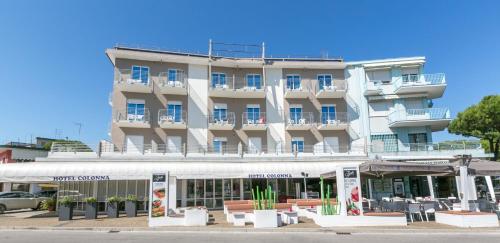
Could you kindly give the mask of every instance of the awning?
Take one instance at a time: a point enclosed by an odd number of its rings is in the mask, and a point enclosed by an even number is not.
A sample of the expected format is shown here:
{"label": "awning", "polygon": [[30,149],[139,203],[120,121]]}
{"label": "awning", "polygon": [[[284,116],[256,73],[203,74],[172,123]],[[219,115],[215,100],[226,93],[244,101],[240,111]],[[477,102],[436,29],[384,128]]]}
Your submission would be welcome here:
{"label": "awning", "polygon": [[97,162],[39,162],[6,164],[0,165],[0,182],[40,182],[110,180],[142,180],[149,179],[151,175],[154,171],[169,171],[171,176],[175,176],[179,179],[200,179],[223,178],[302,178],[301,172],[309,173],[309,177],[318,177],[323,173],[334,170],[338,164],[353,166],[360,165],[363,161],[355,162],[303,162],[299,161],[295,162],[141,162],[137,161],[131,162]]}
{"label": "awning", "polygon": [[[469,172],[471,175],[480,176],[500,176],[500,162],[485,160],[476,159],[472,159],[469,165]],[[456,162],[454,162],[455,168],[458,173],[458,166],[460,165],[460,161]]]}
{"label": "awning", "polygon": [[[360,165],[359,169],[362,176],[375,177],[382,177],[387,176],[391,177],[410,176],[442,175],[446,175],[454,173],[453,165],[435,164],[412,163],[404,162],[374,161],[370,161],[364,163]],[[323,178],[335,177],[336,173],[337,172],[333,171],[328,173],[322,174]]]}

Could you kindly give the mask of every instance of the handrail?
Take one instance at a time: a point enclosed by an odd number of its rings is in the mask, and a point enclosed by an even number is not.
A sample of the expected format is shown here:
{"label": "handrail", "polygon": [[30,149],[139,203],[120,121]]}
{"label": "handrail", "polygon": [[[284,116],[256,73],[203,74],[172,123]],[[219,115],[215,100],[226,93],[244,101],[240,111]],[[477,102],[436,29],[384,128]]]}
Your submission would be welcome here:
{"label": "handrail", "polygon": [[320,124],[325,125],[330,125],[345,124],[350,122],[351,121],[349,113],[345,112],[326,113],[322,112],[321,115],[321,119],[319,122]]}
{"label": "handrail", "polygon": [[450,114],[450,110],[447,108],[425,108],[421,109],[414,109],[400,110],[396,110],[389,114],[388,117],[389,123],[393,123],[398,121],[409,120],[431,120],[450,119],[451,115]]}
{"label": "handrail", "polygon": [[221,125],[226,124],[235,125],[235,113],[233,112],[227,112],[225,115],[221,113],[217,114],[219,115],[215,115],[213,114],[208,116],[208,123],[211,124],[219,124]]}

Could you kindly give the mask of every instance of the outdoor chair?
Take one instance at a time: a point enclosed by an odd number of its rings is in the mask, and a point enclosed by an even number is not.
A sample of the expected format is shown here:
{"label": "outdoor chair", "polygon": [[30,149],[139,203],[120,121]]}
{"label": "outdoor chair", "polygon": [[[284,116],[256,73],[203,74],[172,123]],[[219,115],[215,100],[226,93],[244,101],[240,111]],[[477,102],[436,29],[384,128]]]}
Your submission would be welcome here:
{"label": "outdoor chair", "polygon": [[434,214],[435,216],[435,211],[436,211],[435,207],[435,203],[433,202],[428,202],[423,204],[423,212],[425,213],[427,222],[429,222],[429,214]]}
{"label": "outdoor chair", "polygon": [[414,222],[413,215],[418,215],[420,218],[420,220],[423,220],[423,217],[421,211],[420,204],[408,204],[408,213],[410,217],[410,219],[412,223]]}

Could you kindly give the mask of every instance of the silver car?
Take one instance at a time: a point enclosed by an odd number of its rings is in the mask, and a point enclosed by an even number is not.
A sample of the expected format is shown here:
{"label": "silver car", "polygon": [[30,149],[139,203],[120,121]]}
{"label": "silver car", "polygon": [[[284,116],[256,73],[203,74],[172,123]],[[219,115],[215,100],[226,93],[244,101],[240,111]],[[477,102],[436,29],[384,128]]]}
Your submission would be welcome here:
{"label": "silver car", "polygon": [[24,192],[2,192],[0,195],[0,214],[1,214],[8,210],[25,209],[32,208],[30,209],[36,210],[40,208],[42,201],[47,198],[39,198],[30,193]]}

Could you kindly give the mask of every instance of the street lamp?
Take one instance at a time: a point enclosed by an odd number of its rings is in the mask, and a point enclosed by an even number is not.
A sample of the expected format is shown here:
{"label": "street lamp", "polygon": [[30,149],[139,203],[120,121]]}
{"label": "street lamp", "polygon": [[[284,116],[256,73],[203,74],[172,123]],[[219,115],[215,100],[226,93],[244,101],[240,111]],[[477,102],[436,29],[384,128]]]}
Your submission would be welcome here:
{"label": "street lamp", "polygon": [[307,190],[306,178],[308,177],[308,173],[302,172],[301,173],[301,174],[304,178],[304,184],[305,194],[304,198],[307,199],[308,199]]}

